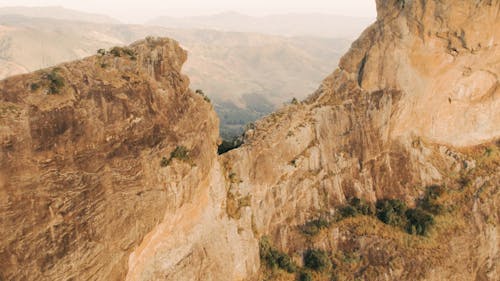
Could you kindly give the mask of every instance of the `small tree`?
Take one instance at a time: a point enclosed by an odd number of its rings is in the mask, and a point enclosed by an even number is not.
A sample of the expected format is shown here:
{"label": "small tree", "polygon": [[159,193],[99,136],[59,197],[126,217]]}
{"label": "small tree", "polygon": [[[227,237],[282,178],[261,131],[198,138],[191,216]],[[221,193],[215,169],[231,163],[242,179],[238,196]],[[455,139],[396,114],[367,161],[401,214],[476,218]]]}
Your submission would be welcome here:
{"label": "small tree", "polygon": [[316,235],[323,229],[327,228],[331,225],[330,224],[327,220],[323,218],[319,218],[308,222],[304,225],[302,227],[302,232],[307,235],[311,236],[315,236]]}
{"label": "small tree", "polygon": [[354,217],[358,215],[358,213],[356,209],[350,205],[347,205],[339,209],[339,212],[342,218]]}
{"label": "small tree", "polygon": [[408,224],[407,229],[408,233],[412,234],[423,235],[427,235],[429,228],[434,224],[434,220],[432,215],[420,209],[411,209],[406,211],[406,216],[408,220]]}
{"label": "small tree", "polygon": [[259,254],[262,262],[269,268],[273,270],[278,268],[286,271],[292,273],[296,271],[297,267],[291,258],[286,254],[275,249],[271,244],[268,237],[264,236],[259,242]]}
{"label": "small tree", "polygon": [[54,68],[51,72],[46,74],[45,78],[48,80],[49,84],[49,94],[58,94],[63,87],[65,86],[64,79],[61,75],[58,74],[58,68]]}
{"label": "small tree", "polygon": [[121,57],[122,54],[121,49],[120,47],[113,47],[110,51],[111,54],[116,57]]}
{"label": "small tree", "polygon": [[354,217],[358,215],[367,215],[367,216],[375,214],[375,210],[374,205],[361,199],[355,197],[350,199],[348,204],[341,208],[339,210],[341,217],[341,218]]}
{"label": "small tree", "polygon": [[308,249],[304,254],[304,264],[307,268],[320,272],[322,272],[330,267],[331,267],[331,262],[326,252],[325,252],[321,250],[312,249]]}
{"label": "small tree", "polygon": [[163,167],[167,167],[171,163],[174,158],[178,159],[182,161],[189,161],[190,159],[189,150],[184,146],[177,146],[171,153],[169,158],[164,157],[161,159],[160,166]]}
{"label": "small tree", "polygon": [[131,59],[134,60],[136,60],[136,55],[135,51],[129,48],[122,48],[122,52],[126,55]]}
{"label": "small tree", "polygon": [[356,198],[352,198],[349,203],[355,210],[356,208],[357,213],[359,213],[363,215],[373,215],[375,212],[373,204],[370,203],[362,199]]}
{"label": "small tree", "polygon": [[377,218],[386,224],[394,226],[402,227],[406,224],[405,219],[405,213],[407,209],[406,205],[403,201],[396,199],[392,199],[388,200],[384,200],[378,201],[376,207],[377,211]]}
{"label": "small tree", "polygon": [[37,83],[32,83],[30,86],[31,91],[33,91],[33,92],[38,90],[40,87],[41,86]]}
{"label": "small tree", "polygon": [[189,150],[184,146],[177,146],[171,153],[170,158],[172,159],[177,158],[177,159],[185,161],[185,160],[189,160]]}
{"label": "small tree", "polygon": [[160,165],[162,167],[167,167],[170,163],[170,159],[169,159],[165,157],[164,156],[161,160]]}
{"label": "small tree", "polygon": [[198,89],[194,92],[197,94],[198,94],[203,97],[206,102],[211,103],[211,102],[210,98],[206,95],[205,94],[203,91],[204,90]]}
{"label": "small tree", "polygon": [[435,215],[437,215],[443,212],[444,208],[441,204],[438,203],[438,199],[445,193],[445,189],[442,186],[438,185],[433,185],[428,187],[424,196],[419,202],[419,207],[426,211],[427,211]]}

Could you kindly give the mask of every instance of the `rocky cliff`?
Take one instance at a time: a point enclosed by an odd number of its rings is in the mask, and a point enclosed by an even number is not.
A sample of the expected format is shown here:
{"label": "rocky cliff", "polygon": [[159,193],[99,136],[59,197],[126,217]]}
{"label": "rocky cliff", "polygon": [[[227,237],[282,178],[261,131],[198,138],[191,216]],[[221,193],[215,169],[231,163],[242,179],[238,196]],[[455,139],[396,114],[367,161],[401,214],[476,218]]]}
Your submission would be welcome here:
{"label": "rocky cliff", "polygon": [[[498,146],[500,109],[498,49],[499,13],[500,3],[496,1],[378,1],[379,20],[364,32],[341,61],[340,68],[324,81],[317,93],[304,103],[289,106],[257,124],[257,129],[247,133],[247,145],[223,158],[242,182],[232,185],[234,192],[252,196],[252,208],[248,211],[257,233],[270,236],[278,247],[301,263],[303,254],[307,249],[318,248],[330,254],[334,268],[327,274],[312,274],[319,280],[328,279],[330,274],[340,280],[498,280],[499,170]],[[301,229],[318,218],[331,218],[354,197],[372,202],[396,198],[404,201],[410,206],[419,205],[430,185],[444,185],[447,190],[442,203],[447,211],[436,216],[435,230],[425,238],[416,237],[390,229],[381,228],[380,222],[357,217],[330,224],[316,237],[306,237]],[[273,273],[269,279],[294,280],[290,277],[277,276]]]}
{"label": "rocky cliff", "polygon": [[[173,40],[156,40],[150,39],[133,45],[126,49],[115,49],[110,53],[26,75],[11,78],[0,83],[1,101],[1,160],[0,170],[1,202],[1,248],[0,255],[2,280],[124,280],[129,255],[155,226],[164,219],[166,210],[175,210],[201,193],[216,159],[215,147],[218,137],[218,122],[215,114],[208,103],[188,89],[189,79],[179,73],[187,55]],[[170,155],[178,147],[187,150],[187,156],[170,159]]]}
{"label": "rocky cliff", "polygon": [[292,104],[258,122],[255,128],[246,132],[244,146],[221,156],[216,155],[218,121],[208,102],[188,89],[188,79],[179,73],[186,56],[173,40],[151,39],[77,62],[0,82],[1,112],[0,212],[1,216],[0,278],[7,280],[296,280],[482,280],[499,280],[500,170],[499,51],[500,1],[408,1],[378,0],[378,21],[366,30],[341,61],[340,68],[324,80],[317,92],[304,102]]}

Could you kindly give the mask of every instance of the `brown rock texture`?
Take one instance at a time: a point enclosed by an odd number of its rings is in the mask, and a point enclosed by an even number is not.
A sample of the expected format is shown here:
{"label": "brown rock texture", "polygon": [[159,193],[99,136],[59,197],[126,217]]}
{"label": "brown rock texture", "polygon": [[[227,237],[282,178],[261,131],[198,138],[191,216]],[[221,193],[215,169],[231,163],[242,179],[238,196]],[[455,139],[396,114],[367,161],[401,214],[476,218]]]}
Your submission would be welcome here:
{"label": "brown rock texture", "polygon": [[[1,130],[0,178],[1,248],[0,252],[0,280],[123,280],[126,273],[128,257],[148,233],[162,220],[167,209],[175,209],[189,201],[200,190],[216,159],[215,147],[218,137],[218,121],[210,105],[188,89],[189,79],[180,74],[180,68],[188,56],[175,41],[165,39],[149,39],[131,46],[127,52],[94,57],[31,74],[14,77],[0,82]],[[168,167],[160,167],[161,158],[168,157],[177,146],[189,148],[189,162],[174,159]],[[50,95],[51,79],[61,79],[65,85]]]}
{"label": "brown rock texture", "polygon": [[[175,42],[165,39],[149,39],[118,51],[28,75],[1,81],[1,124],[0,201],[1,227],[0,278],[13,280],[295,280],[302,270],[318,280],[497,280],[500,275],[499,229],[500,219],[500,123],[499,57],[500,1],[421,1],[379,0],[379,20],[362,34],[343,58],[339,69],[325,79],[318,91],[304,102],[290,105],[264,119],[245,134],[245,145],[217,158],[217,120],[208,103],[188,89],[188,80],[179,73],[186,56]],[[437,200],[443,209],[435,213],[433,229],[425,236],[411,235],[403,228],[385,224],[373,216],[363,215],[335,220],[312,235],[304,235],[304,225],[318,217],[338,218],[340,208],[356,197],[372,203],[383,199],[400,199],[413,208],[422,203],[429,185],[438,185],[444,190]],[[259,243],[266,235],[275,248],[289,256],[297,268],[291,273],[268,266],[264,260],[259,262]],[[302,256],[309,249],[325,250],[331,265],[323,271],[307,270]],[[186,149],[188,154],[170,154]]]}
{"label": "brown rock texture", "polygon": [[[500,196],[498,188],[500,173],[498,150],[500,107],[500,94],[498,76],[500,72],[498,39],[500,2],[494,1],[377,1],[379,16],[377,22],[366,30],[340,62],[340,68],[324,81],[319,90],[304,103],[290,106],[259,122],[256,129],[247,133],[246,145],[222,158],[240,180],[232,188],[234,193],[252,196],[251,212],[252,226],[258,234],[270,236],[279,248],[290,255],[300,265],[304,251],[310,248],[319,248],[329,252],[336,268],[331,274],[313,275],[318,280],[461,280],[497,280],[499,275],[499,208]],[[301,225],[313,219],[338,213],[338,208],[354,197],[371,201],[398,198],[413,207],[423,195],[426,187],[433,184],[445,185],[451,194],[447,199],[450,211],[436,218],[435,231],[425,238],[417,239],[394,229],[381,228],[380,223],[366,218],[349,219],[332,225],[318,237],[308,238],[300,233]],[[272,275],[263,275],[270,280],[294,280],[295,276]],[[358,257],[354,260],[333,257],[347,254]]]}

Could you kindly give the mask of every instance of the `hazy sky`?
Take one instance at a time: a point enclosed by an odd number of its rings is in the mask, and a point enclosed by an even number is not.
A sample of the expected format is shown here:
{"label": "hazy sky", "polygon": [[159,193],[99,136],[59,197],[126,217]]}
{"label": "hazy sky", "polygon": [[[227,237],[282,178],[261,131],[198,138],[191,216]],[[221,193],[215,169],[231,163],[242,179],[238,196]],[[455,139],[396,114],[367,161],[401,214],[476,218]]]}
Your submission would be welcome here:
{"label": "hazy sky", "polygon": [[375,17],[375,0],[0,0],[0,7],[11,6],[42,6],[55,5],[89,12],[106,14],[116,18],[124,22],[141,22],[161,15],[178,16],[184,16],[210,14],[227,11],[235,11],[252,15],[261,15],[281,13],[326,13],[365,17]]}

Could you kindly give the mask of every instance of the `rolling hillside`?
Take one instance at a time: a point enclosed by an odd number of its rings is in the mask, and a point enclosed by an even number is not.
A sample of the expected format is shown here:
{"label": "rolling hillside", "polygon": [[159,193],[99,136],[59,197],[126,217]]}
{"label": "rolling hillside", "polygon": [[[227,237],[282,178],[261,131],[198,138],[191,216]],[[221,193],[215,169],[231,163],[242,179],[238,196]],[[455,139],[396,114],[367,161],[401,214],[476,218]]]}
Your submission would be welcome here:
{"label": "rolling hillside", "polygon": [[259,17],[250,16],[234,12],[226,12],[213,15],[177,18],[171,17],[160,17],[148,22],[151,24],[169,27],[184,28],[200,28],[227,31],[254,32],[285,36],[310,36],[330,38],[354,38],[358,36],[366,26],[375,20],[370,18],[323,14],[289,14],[271,15]]}

